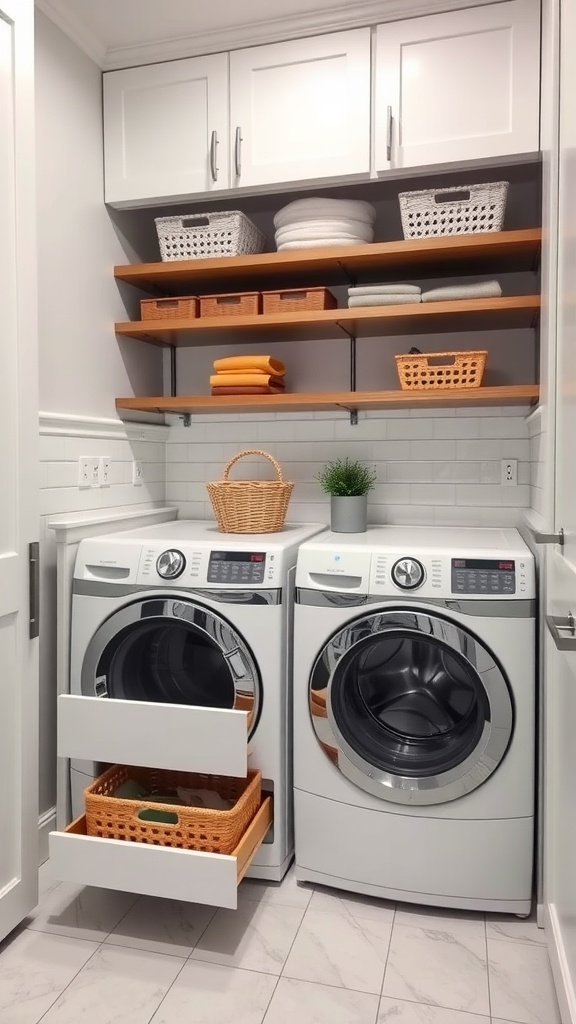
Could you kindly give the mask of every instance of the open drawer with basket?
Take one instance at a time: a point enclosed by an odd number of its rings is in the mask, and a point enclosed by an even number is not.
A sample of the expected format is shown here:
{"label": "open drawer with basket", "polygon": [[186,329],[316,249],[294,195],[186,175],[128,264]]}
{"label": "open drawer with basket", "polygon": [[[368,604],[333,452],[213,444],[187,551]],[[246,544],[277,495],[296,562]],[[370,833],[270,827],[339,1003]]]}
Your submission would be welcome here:
{"label": "open drawer with basket", "polygon": [[[126,891],[235,909],[237,905],[237,888],[273,822],[272,796],[262,796],[260,772],[252,771],[245,780],[181,773],[167,773],[115,765],[85,790],[86,814],[72,822],[64,831],[51,832],[49,839],[51,867],[55,876],[71,883],[115,888]],[[157,789],[165,784],[173,791],[181,783],[189,794],[199,791],[217,793],[231,805],[228,809],[178,805],[166,802],[173,797],[158,794]],[[114,795],[128,785],[142,783],[153,792],[145,797]]]}

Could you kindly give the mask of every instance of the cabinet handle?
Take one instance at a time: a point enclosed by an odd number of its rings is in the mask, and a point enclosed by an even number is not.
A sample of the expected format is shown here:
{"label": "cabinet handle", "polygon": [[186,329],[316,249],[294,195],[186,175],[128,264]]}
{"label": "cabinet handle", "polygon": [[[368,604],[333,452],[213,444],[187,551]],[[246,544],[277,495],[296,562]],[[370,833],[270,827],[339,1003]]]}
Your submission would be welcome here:
{"label": "cabinet handle", "polygon": [[393,124],[392,105],[387,105],[387,126],[386,147],[387,161],[391,163],[392,155],[392,132]]}
{"label": "cabinet handle", "polygon": [[39,542],[33,542],[29,544],[29,638],[34,639],[39,636],[40,624],[39,589]]}
{"label": "cabinet handle", "polygon": [[573,613],[569,611],[567,617],[547,615],[546,620],[548,628],[558,649],[564,651],[576,651],[576,624]]}
{"label": "cabinet handle", "polygon": [[218,177],[217,155],[218,139],[217,131],[213,130],[211,134],[210,153],[210,167],[213,181],[216,182]]}
{"label": "cabinet handle", "polygon": [[241,177],[241,146],[242,140],[241,127],[237,127],[235,134],[235,171],[236,177]]}

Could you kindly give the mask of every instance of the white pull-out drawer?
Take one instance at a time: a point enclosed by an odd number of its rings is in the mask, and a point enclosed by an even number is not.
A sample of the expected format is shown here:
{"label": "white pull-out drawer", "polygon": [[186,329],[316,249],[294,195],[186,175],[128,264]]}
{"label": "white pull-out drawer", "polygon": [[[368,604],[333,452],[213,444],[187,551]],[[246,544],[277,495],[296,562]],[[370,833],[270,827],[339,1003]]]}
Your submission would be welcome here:
{"label": "white pull-out drawer", "polygon": [[135,765],[139,766],[241,777],[247,776],[248,746],[247,742],[249,714],[244,711],[61,694],[58,699],[58,756],[66,758]]}
{"label": "white pull-out drawer", "polygon": [[77,819],[63,832],[53,831],[49,837],[50,869],[55,878],[77,884],[95,886],[234,909],[237,905],[237,888],[272,823],[272,797],[266,797],[232,854],[224,855],[118,840],[86,836],[86,816]]}

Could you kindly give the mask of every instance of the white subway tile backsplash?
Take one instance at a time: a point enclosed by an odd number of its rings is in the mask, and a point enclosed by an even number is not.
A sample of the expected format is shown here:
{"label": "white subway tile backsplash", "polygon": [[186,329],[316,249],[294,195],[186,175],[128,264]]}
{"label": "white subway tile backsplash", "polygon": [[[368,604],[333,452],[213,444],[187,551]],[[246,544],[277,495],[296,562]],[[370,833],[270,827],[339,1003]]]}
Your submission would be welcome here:
{"label": "white subway tile backsplash", "polygon": [[434,438],[443,439],[461,439],[476,438],[480,436],[480,424],[482,421],[476,417],[465,418],[461,417],[455,417],[452,419],[446,419],[442,418],[433,420]]}
{"label": "white subway tile backsplash", "polygon": [[488,438],[528,438],[528,428],[525,420],[522,420],[517,417],[499,417],[483,418],[480,422],[480,436]]}
{"label": "white subway tile backsplash", "polygon": [[455,503],[456,490],[454,485],[437,483],[429,484],[414,484],[410,485],[410,502],[413,504],[437,506],[440,505],[446,505],[453,506]]}
{"label": "white subway tile backsplash", "polygon": [[[453,461],[456,457],[456,446],[457,442],[453,440],[426,440],[416,441],[410,441],[410,458],[419,461]],[[430,430],[429,437],[432,434],[432,430]]]}
{"label": "white subway tile backsplash", "polygon": [[454,462],[440,462],[428,464],[432,467],[433,475],[433,480],[438,483],[473,483],[480,482],[481,477],[480,472],[480,464],[476,462],[456,461]]}
{"label": "white subway tile backsplash", "polygon": [[388,424],[387,435],[388,439],[425,439],[430,437],[428,418],[424,419],[416,418],[401,419],[393,420]]}
{"label": "white subway tile backsplash", "polygon": [[389,462],[386,466],[386,479],[390,482],[399,482],[422,483],[431,482],[433,478],[434,468],[437,465],[444,465],[430,462],[423,462],[408,461],[404,462]]}
{"label": "white subway tile backsplash", "polygon": [[476,461],[495,460],[501,458],[501,441],[493,439],[481,439],[476,440],[460,440],[456,442],[456,459],[461,460]]}

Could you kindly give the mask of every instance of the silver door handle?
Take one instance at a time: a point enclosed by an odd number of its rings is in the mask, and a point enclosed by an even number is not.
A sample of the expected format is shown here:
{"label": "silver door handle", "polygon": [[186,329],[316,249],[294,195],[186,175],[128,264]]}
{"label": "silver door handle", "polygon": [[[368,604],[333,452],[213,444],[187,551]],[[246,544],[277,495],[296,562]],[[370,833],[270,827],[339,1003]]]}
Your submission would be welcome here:
{"label": "silver door handle", "polygon": [[387,161],[391,163],[392,155],[392,138],[393,122],[392,105],[387,105],[387,126],[386,147]]}
{"label": "silver door handle", "polygon": [[211,134],[210,155],[210,167],[213,181],[216,182],[218,177],[217,155],[218,139],[217,131],[213,130]]}
{"label": "silver door handle", "polygon": [[237,127],[235,134],[235,171],[236,177],[241,177],[241,146],[242,140],[241,127]]}
{"label": "silver door handle", "polygon": [[547,615],[546,620],[548,628],[554,640],[556,647],[562,651],[576,651],[576,622],[573,614],[570,610],[566,617]]}
{"label": "silver door handle", "polygon": [[34,639],[39,636],[40,626],[40,607],[39,584],[39,542],[33,542],[29,544],[29,638]]}

